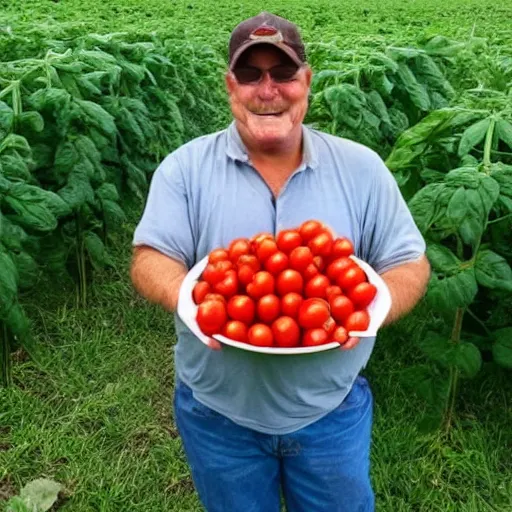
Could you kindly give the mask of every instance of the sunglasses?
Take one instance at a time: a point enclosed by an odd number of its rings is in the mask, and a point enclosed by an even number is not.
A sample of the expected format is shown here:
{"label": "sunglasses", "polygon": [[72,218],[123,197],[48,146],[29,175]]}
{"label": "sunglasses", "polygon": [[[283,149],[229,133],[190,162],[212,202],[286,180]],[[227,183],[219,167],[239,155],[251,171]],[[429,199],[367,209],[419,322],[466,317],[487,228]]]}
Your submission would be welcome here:
{"label": "sunglasses", "polygon": [[299,69],[299,67],[294,65],[277,65],[267,70],[263,70],[259,68],[251,66],[242,66],[232,69],[236,79],[239,84],[257,84],[262,78],[264,73],[268,72],[272,80],[276,83],[284,83],[293,80]]}

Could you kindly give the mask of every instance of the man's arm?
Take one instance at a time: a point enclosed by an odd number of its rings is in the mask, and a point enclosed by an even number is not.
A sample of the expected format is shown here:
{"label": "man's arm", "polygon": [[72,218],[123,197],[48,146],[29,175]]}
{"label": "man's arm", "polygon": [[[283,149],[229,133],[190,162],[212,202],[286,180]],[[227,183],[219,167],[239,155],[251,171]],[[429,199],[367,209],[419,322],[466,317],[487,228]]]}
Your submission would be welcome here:
{"label": "man's arm", "polygon": [[136,246],[134,249],[130,273],[133,284],[136,290],[149,301],[160,305],[169,311],[175,311],[177,307],[180,286],[188,271],[187,267],[181,262],[175,259],[171,258],[148,246]]}
{"label": "man's arm", "polygon": [[392,300],[392,304],[391,309],[383,325],[387,325],[397,320],[412,310],[424,295],[427,287],[430,276],[430,265],[426,257],[422,256],[419,260],[403,264],[395,268],[389,270],[381,274],[382,278],[388,286]]}

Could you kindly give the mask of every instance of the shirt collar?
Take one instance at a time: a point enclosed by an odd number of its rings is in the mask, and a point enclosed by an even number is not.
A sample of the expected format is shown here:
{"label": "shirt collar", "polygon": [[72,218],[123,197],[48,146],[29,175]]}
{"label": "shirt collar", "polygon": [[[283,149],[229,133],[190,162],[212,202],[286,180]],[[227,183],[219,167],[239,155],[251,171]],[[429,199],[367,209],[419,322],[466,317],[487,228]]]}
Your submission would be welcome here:
{"label": "shirt collar", "polygon": [[[248,162],[249,159],[246,147],[241,138],[236,125],[235,121],[232,121],[227,130],[227,141],[226,152],[229,158],[243,162]],[[317,152],[312,141],[312,129],[302,124],[303,140],[303,159],[299,170],[303,170],[307,168],[315,169],[318,164]]]}

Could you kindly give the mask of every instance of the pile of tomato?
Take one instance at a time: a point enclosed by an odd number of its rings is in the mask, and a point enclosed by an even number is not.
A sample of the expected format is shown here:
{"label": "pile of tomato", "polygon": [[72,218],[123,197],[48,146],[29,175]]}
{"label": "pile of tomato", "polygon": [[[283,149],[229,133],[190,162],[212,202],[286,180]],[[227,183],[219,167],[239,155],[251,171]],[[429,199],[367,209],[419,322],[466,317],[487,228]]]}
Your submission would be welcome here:
{"label": "pile of tomato", "polygon": [[207,335],[220,334],[233,340],[266,347],[292,347],[320,345],[334,341],[342,344],[346,342],[350,331],[365,331],[368,327],[370,318],[367,308],[377,293],[376,287],[368,281],[366,274],[350,256],[354,253],[353,243],[345,237],[335,238],[327,226],[317,220],[308,220],[295,229],[283,229],[275,237],[269,233],[260,233],[251,238],[237,238],[225,248],[216,248],[208,254],[208,262],[193,290],[193,300],[198,306],[196,321],[201,331]]}

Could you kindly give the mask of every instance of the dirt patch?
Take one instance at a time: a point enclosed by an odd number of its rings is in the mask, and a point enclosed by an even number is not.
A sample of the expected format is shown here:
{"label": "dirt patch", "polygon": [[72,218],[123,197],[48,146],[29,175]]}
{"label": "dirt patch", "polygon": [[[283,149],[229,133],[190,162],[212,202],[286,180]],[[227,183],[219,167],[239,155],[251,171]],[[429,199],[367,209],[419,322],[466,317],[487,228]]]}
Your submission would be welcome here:
{"label": "dirt patch", "polygon": [[0,481],[0,501],[3,500],[7,501],[12,497],[18,494],[17,490],[9,479],[8,477],[1,480]]}

